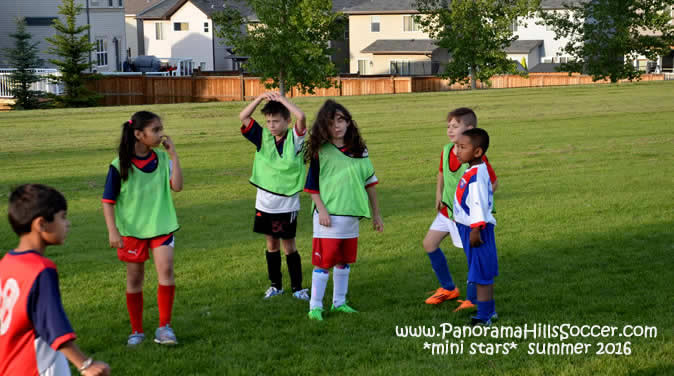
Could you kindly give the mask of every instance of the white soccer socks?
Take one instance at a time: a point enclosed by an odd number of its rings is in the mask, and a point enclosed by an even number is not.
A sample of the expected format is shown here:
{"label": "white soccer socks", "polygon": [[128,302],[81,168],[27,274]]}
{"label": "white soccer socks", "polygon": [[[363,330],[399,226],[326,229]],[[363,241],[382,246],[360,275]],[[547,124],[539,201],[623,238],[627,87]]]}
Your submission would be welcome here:
{"label": "white soccer socks", "polygon": [[342,269],[337,267],[333,268],[333,306],[338,307],[346,303],[346,295],[348,291],[348,281],[350,272],[350,268],[348,265]]}
{"label": "white soccer socks", "polygon": [[328,271],[323,269],[315,269],[312,274],[311,300],[310,301],[310,310],[317,308],[323,308],[323,299],[329,277]]}

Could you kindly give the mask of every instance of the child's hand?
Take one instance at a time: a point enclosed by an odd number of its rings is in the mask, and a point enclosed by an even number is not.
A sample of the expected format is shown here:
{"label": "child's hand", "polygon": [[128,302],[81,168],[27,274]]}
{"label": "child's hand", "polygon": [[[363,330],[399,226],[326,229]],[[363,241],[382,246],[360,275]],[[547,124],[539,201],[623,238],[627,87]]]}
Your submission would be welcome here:
{"label": "child's hand", "polygon": [[436,200],[435,207],[436,211],[439,212],[445,207],[444,202],[443,204],[441,200]]}
{"label": "child's hand", "polygon": [[110,247],[115,248],[123,248],[123,241],[121,237],[121,236],[117,230],[113,231],[115,232],[109,232],[109,241]]}
{"label": "child's hand", "polygon": [[478,247],[484,244],[481,238],[480,233],[480,229],[479,227],[475,227],[471,229],[470,238],[470,243],[471,247]]}
{"label": "child's hand", "polygon": [[89,376],[106,376],[110,374],[110,369],[109,365],[103,362],[99,361],[94,361],[87,369],[82,372],[82,375]]}
{"label": "child's hand", "polygon": [[383,232],[384,228],[384,225],[380,215],[376,215],[374,216],[373,217],[373,229],[378,232]]}
{"label": "child's hand", "polygon": [[320,212],[319,210],[319,224],[326,227],[330,227],[331,225],[330,215],[326,212]]}
{"label": "child's hand", "polygon": [[163,136],[162,143],[162,144],[166,150],[170,155],[174,155],[176,151],[175,150],[175,146],[169,136]]}

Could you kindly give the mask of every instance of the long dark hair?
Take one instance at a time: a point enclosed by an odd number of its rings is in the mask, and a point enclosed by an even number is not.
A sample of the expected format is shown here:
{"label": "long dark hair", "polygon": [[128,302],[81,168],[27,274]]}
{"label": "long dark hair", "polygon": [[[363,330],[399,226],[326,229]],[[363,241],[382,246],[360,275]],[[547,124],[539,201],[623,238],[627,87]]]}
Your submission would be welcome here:
{"label": "long dark hair", "polygon": [[120,164],[120,175],[122,180],[124,181],[128,179],[129,172],[131,171],[131,160],[135,153],[135,145],[137,141],[134,132],[136,130],[142,131],[146,127],[154,120],[160,120],[160,116],[148,111],[141,111],[134,113],[130,120],[126,121],[122,126],[122,132],[118,151]]}
{"label": "long dark hair", "polygon": [[330,137],[329,128],[334,120],[337,112],[341,113],[347,122],[348,126],[344,138],[345,146],[351,154],[357,157],[361,157],[366,148],[365,142],[361,136],[356,123],[353,119],[349,111],[343,106],[333,100],[328,99],[320,109],[310,131],[308,143],[306,143],[305,160],[308,161],[316,157],[321,146],[327,142],[330,142]]}

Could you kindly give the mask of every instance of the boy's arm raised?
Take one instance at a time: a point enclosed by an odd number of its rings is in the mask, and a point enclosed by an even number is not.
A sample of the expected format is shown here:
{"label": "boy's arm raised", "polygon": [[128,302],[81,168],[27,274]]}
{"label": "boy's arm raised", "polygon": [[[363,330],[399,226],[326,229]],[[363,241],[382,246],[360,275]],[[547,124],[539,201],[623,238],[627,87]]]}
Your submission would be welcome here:
{"label": "boy's arm raised", "polygon": [[281,103],[295,116],[296,120],[296,130],[298,134],[303,134],[306,127],[306,117],[303,111],[298,108],[295,104],[290,101],[285,97],[279,95],[275,95],[273,99],[271,99]]}
{"label": "boy's arm raised", "polygon": [[270,93],[264,93],[257,97],[241,111],[239,117],[242,125],[247,126],[250,122],[252,120],[251,117],[253,113],[262,100],[268,99]]}

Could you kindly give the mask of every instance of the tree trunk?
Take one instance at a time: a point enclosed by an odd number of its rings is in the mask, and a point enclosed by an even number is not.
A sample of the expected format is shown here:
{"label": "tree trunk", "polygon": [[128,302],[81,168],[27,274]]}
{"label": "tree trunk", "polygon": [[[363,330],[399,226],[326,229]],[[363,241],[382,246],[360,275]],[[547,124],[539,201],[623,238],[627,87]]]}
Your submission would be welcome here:
{"label": "tree trunk", "polygon": [[471,85],[471,89],[474,90],[476,89],[476,78],[475,67],[471,67],[470,76]]}
{"label": "tree trunk", "polygon": [[284,73],[282,70],[279,74],[279,89],[281,96],[285,97],[286,95],[286,91],[284,79]]}

